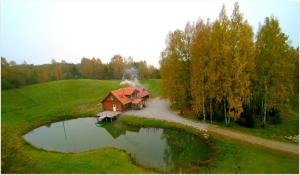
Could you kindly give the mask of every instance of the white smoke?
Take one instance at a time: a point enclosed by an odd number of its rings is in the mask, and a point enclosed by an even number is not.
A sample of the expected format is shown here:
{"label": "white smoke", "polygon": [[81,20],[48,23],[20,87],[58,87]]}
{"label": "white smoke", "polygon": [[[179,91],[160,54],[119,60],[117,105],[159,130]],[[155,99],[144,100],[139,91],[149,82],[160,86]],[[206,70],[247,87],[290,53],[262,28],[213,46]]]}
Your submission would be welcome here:
{"label": "white smoke", "polygon": [[141,86],[141,85],[138,79],[138,70],[136,68],[132,67],[130,68],[125,70],[123,74],[122,81],[120,83],[121,86],[131,86],[135,87],[137,86]]}
{"label": "white smoke", "polygon": [[136,87],[137,86],[135,82],[128,80],[124,80],[119,84],[122,86],[126,86],[127,85],[132,87]]}

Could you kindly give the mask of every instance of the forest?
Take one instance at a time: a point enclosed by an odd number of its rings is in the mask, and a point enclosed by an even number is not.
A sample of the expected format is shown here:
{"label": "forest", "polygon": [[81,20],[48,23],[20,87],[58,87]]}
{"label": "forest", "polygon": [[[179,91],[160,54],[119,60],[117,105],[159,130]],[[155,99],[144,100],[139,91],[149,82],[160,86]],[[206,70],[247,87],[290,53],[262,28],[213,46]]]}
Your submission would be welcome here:
{"label": "forest", "polygon": [[125,58],[120,55],[114,55],[111,59],[109,63],[105,64],[98,58],[91,58],[93,59],[86,58],[82,58],[79,64],[68,63],[65,61],[58,62],[53,59],[51,64],[35,65],[28,65],[25,61],[21,64],[17,64],[13,61],[7,61],[5,57],[1,57],[1,89],[7,89],[16,88],[25,85],[57,80],[74,79],[82,78],[91,79],[122,79],[123,73],[125,69],[131,68],[135,68],[139,74],[140,79],[158,78],[160,77],[158,69],[151,65],[148,65],[146,61],[135,62],[132,57]]}
{"label": "forest", "polygon": [[170,32],[167,37],[165,50],[161,53],[160,70],[162,80],[161,91],[162,96],[170,100],[172,107],[180,110],[183,116],[185,112],[191,111],[200,119],[213,121],[214,120],[223,121],[229,126],[231,121],[236,121],[245,126],[250,127],[260,126],[265,127],[267,119],[275,124],[280,122],[280,110],[282,106],[289,106],[290,97],[294,96],[298,96],[299,70],[299,46],[297,49],[291,46],[288,40],[288,36],[282,32],[278,20],[273,16],[265,18],[264,22],[260,25],[256,34],[254,34],[253,30],[239,9],[238,3],[235,3],[234,8],[230,17],[226,16],[226,10],[224,4],[221,10],[218,18],[214,21],[200,19],[193,23],[188,22],[184,30],[177,30]]}

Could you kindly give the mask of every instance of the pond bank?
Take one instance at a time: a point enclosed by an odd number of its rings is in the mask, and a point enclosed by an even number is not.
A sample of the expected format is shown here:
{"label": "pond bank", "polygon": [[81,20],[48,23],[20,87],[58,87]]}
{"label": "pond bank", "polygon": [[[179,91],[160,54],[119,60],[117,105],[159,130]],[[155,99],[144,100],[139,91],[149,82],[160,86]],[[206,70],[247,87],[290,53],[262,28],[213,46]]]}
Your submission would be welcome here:
{"label": "pond bank", "polygon": [[135,125],[129,125],[118,119],[111,122],[100,122],[94,117],[81,118],[52,123],[47,125],[41,126],[31,131],[22,137],[33,146],[45,150],[66,153],[79,153],[93,149],[111,147],[124,150],[133,158],[135,162],[143,168],[145,167],[167,173],[181,173],[194,172],[202,165],[206,165],[211,162],[213,153],[212,144],[199,133],[190,133],[175,126],[167,128],[165,126],[161,127],[146,127]]}

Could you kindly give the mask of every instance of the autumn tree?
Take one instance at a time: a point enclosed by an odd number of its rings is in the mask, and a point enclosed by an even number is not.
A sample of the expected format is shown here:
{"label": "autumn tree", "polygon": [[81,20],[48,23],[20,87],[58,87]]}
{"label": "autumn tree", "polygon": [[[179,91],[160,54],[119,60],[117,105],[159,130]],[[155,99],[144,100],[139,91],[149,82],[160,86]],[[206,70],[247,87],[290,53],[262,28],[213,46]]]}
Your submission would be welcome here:
{"label": "autumn tree", "polygon": [[191,31],[186,30],[185,32],[177,30],[168,35],[167,42],[167,47],[162,53],[160,63],[161,68],[160,72],[163,79],[161,88],[164,97],[169,99],[174,107],[182,109],[186,107],[191,103],[190,86],[190,74],[189,70],[190,64],[190,55],[189,51],[190,37],[189,33],[186,33]]}
{"label": "autumn tree", "polygon": [[[191,51],[191,94],[193,98],[192,109],[197,113],[202,112],[203,120],[207,119],[206,118],[206,99],[209,98],[211,101],[212,96],[208,97],[209,91],[208,78],[214,75],[209,75],[209,71],[210,67],[209,66],[211,60],[210,53],[210,37],[211,27],[208,21],[206,25],[202,20],[199,20],[196,25],[194,31],[194,35],[192,40],[190,49]],[[212,115],[209,116],[212,117]],[[212,109],[211,112],[212,114]]]}
{"label": "autumn tree", "polygon": [[110,65],[110,66],[112,70],[113,78],[116,79],[120,79],[122,78],[125,67],[125,65],[123,57],[120,55],[115,55],[111,58]]}
{"label": "autumn tree", "polygon": [[159,79],[160,78],[160,74],[159,69],[153,66],[154,65],[149,65],[148,68],[149,78],[155,79]]}
{"label": "autumn tree", "polygon": [[218,79],[216,80],[215,89],[215,95],[217,103],[223,104],[223,107],[225,123],[227,124],[228,120],[227,113],[228,104],[227,106],[228,101],[227,99],[230,94],[231,79],[230,74],[231,65],[230,54],[230,35],[229,31],[230,27],[230,22],[226,14],[226,10],[224,4],[220,12],[218,20],[215,21],[212,26],[211,39],[212,44],[211,46],[212,52],[211,57],[215,64],[217,72],[216,74]]}
{"label": "autumn tree", "polygon": [[87,58],[83,57],[81,60],[81,63],[79,68],[80,72],[81,75],[85,78],[91,78],[92,74],[92,68],[91,61]]}
{"label": "autumn tree", "polygon": [[26,78],[24,73],[23,73],[21,68],[17,65],[15,61],[11,61],[7,62],[7,60],[3,57],[1,57],[1,88],[3,89],[7,89],[19,87],[26,84]]}
{"label": "autumn tree", "polygon": [[139,64],[138,70],[139,74],[139,78],[142,79],[148,79],[149,77],[149,72],[148,68],[147,63],[146,61],[140,61]]}
{"label": "autumn tree", "polygon": [[259,29],[256,38],[255,52],[255,56],[257,80],[258,89],[256,90],[262,94],[261,100],[263,109],[263,127],[266,123],[267,114],[268,110],[281,104],[288,102],[288,97],[293,90],[292,85],[291,79],[287,77],[289,77],[289,69],[293,67],[290,62],[288,56],[289,47],[288,42],[288,37],[282,32],[277,19],[272,16],[266,18],[263,25]]}
{"label": "autumn tree", "polygon": [[[287,58],[291,65],[293,65],[294,66],[290,69],[289,74],[290,74],[289,78],[291,78],[293,82],[293,95],[295,95],[299,96],[299,50],[298,50],[293,47],[290,46],[289,49],[287,56]],[[297,48],[299,49],[299,47]]]}
{"label": "autumn tree", "polygon": [[58,80],[62,79],[62,68],[60,63],[56,62],[56,60],[54,59],[52,59],[51,72],[51,76],[55,79],[53,80]]}
{"label": "autumn tree", "polygon": [[30,73],[30,69],[27,63],[26,62],[25,60],[20,66],[20,70],[19,68],[20,72],[24,75],[25,81],[24,79],[25,83],[23,84],[25,84],[29,83]]}
{"label": "autumn tree", "polygon": [[240,117],[240,115],[243,111],[243,102],[246,102],[250,100],[249,93],[250,95],[250,86],[251,84],[250,75],[253,71],[254,65],[254,48],[252,38],[253,38],[253,34],[251,26],[244,20],[242,14],[240,13],[238,3],[235,3],[229,26],[230,28],[229,32],[230,38],[229,59],[228,57],[229,64],[227,68],[230,84],[229,91],[227,98],[229,112],[228,123],[230,123],[230,118],[234,118],[235,120]]}
{"label": "autumn tree", "polygon": [[15,86],[13,82],[13,75],[14,77],[12,69],[6,59],[7,58],[1,57],[1,88],[3,89],[7,89],[15,87]]}
{"label": "autumn tree", "polygon": [[48,73],[46,69],[43,69],[41,68],[37,70],[37,81],[40,83],[47,82],[49,79]]}
{"label": "autumn tree", "polygon": [[92,59],[92,78],[101,79],[105,76],[103,76],[104,70],[103,65],[100,59],[98,57],[97,59],[93,58]]}

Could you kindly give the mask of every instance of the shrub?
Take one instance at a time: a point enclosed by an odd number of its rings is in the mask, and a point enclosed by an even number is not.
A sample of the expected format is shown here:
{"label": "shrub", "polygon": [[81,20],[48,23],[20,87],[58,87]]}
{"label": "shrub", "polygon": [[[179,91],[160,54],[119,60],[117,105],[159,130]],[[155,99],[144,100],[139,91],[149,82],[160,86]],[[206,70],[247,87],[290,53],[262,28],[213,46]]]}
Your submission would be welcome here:
{"label": "shrub", "polygon": [[280,124],[281,122],[280,110],[276,108],[272,108],[269,112],[269,117],[272,124]]}
{"label": "shrub", "polygon": [[11,89],[16,87],[17,86],[10,81],[5,79],[4,79],[2,80],[1,81],[1,89]]}

